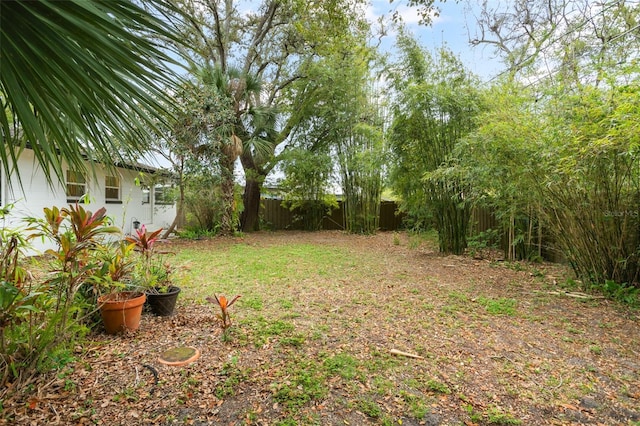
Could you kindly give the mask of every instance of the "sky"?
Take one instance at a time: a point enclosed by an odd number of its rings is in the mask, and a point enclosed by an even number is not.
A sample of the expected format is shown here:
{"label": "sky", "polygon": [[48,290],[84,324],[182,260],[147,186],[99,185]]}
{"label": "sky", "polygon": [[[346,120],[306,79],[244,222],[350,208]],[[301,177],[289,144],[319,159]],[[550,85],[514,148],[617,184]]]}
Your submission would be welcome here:
{"label": "sky", "polygon": [[[439,16],[433,18],[432,26],[420,25],[417,9],[406,6],[406,1],[396,1],[390,4],[388,0],[372,0],[367,12],[367,16],[371,21],[375,21],[381,16],[389,17],[396,10],[402,17],[407,29],[413,33],[423,47],[433,52],[440,48],[443,44],[459,57],[468,69],[480,77],[483,81],[487,81],[501,72],[505,68],[489,47],[472,47],[469,43],[469,27],[473,33],[475,26],[475,20],[473,12],[465,2],[458,2],[450,0],[445,3],[436,2],[440,12]],[[392,53],[394,49],[394,34],[390,31],[388,36],[383,39],[382,48]]]}

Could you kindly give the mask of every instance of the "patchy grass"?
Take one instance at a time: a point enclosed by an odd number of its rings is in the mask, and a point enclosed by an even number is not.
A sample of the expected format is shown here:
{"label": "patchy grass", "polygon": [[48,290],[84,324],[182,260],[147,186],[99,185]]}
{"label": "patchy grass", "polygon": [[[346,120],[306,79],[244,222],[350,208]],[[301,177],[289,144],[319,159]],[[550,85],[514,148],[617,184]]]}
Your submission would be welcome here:
{"label": "patchy grass", "polygon": [[517,300],[510,298],[503,298],[495,299],[483,297],[478,298],[478,303],[485,308],[488,313],[494,315],[507,315],[512,316],[516,315],[517,309]]}
{"label": "patchy grass", "polygon": [[[380,234],[375,236],[351,236],[337,232],[249,234],[242,237],[174,242],[171,249],[182,292],[176,315],[165,319],[146,315],[136,334],[106,338],[100,333],[92,335],[64,375],[42,376],[41,380],[0,396],[0,424],[52,423],[171,424],[322,425],[329,424],[556,425],[584,423],[635,425],[640,421],[640,360],[640,326],[636,312],[605,300],[579,301],[556,292],[552,282],[562,282],[563,270],[554,265],[487,262],[473,258],[437,255],[433,235]],[[198,347],[203,352],[198,362],[177,368],[158,365],[157,354],[177,344]],[[223,335],[214,306],[203,300],[212,294],[243,295],[229,310],[233,324]],[[422,357],[414,358],[391,355],[391,348]],[[157,370],[158,384],[147,365]]]}

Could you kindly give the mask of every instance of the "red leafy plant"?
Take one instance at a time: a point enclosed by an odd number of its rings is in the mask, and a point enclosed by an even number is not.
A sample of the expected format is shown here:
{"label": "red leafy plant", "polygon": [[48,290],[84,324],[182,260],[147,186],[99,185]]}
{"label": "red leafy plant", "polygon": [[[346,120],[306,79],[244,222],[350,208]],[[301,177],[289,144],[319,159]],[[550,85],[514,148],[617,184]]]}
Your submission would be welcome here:
{"label": "red leafy plant", "polygon": [[95,282],[94,276],[104,267],[104,259],[100,259],[100,253],[108,248],[108,235],[116,236],[122,232],[118,227],[111,225],[111,220],[107,215],[106,208],[102,207],[92,213],[77,202],[65,208],[44,208],[44,218],[27,218],[27,223],[31,224],[27,230],[33,232],[28,238],[43,238],[55,242],[57,249],[49,249],[44,252],[51,259],[52,267],[50,276],[45,283],[51,290],[55,304],[55,313],[61,315],[56,332],[60,334],[66,330],[67,320],[79,317],[78,309],[73,305],[76,301],[76,295],[85,284]]}
{"label": "red leafy plant", "polygon": [[61,291],[57,298],[58,304],[57,310],[61,303],[68,307],[73,303],[76,293],[102,265],[101,260],[96,258],[96,254],[106,245],[106,235],[111,234],[116,235],[121,232],[119,228],[112,225],[104,207],[100,208],[93,213],[77,203],[64,208],[53,207],[44,209],[44,219],[28,218],[26,222],[30,223],[29,231],[35,231],[28,238],[46,238],[56,243],[57,250],[49,249],[44,252],[53,259],[54,267],[52,277],[46,282]]}
{"label": "red leafy plant", "polygon": [[162,228],[152,232],[148,231],[144,224],[138,229],[136,229],[136,234],[125,238],[128,243],[132,244],[142,257],[142,261],[135,273],[136,278],[145,290],[152,293],[160,293],[164,292],[168,289],[169,285],[170,266],[163,261],[162,257],[155,258],[155,245],[160,239],[160,235]]}
{"label": "red leafy plant", "polygon": [[138,229],[136,229],[136,236],[127,236],[126,241],[135,245],[136,250],[138,250],[143,256],[148,263],[154,251],[154,247],[155,243],[159,240],[159,235],[162,231],[162,228],[159,229],[153,232],[148,232],[144,224]]}
{"label": "red leafy plant", "polygon": [[214,294],[214,297],[207,297],[206,300],[211,303],[219,306],[221,312],[217,316],[222,322],[222,326],[223,330],[227,330],[231,325],[231,321],[230,316],[227,310],[231,306],[241,297],[241,295],[237,295],[229,301],[224,295],[218,296]]}

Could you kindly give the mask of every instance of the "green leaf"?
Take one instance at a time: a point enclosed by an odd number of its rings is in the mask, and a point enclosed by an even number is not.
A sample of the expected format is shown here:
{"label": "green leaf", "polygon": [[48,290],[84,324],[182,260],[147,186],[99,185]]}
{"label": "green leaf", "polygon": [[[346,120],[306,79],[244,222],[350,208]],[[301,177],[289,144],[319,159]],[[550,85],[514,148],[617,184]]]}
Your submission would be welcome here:
{"label": "green leaf", "polygon": [[[62,159],[78,170],[84,170],[84,156],[90,153],[93,158],[111,165],[114,159],[135,158],[146,149],[146,134],[168,115],[165,106],[171,100],[162,86],[172,86],[178,79],[168,65],[175,62],[164,48],[151,40],[162,38],[180,42],[168,25],[129,0],[90,1],[79,0],[59,1],[43,0],[30,2],[3,2],[0,17],[0,91],[4,114],[0,114],[1,143],[9,149],[0,151],[0,157],[5,173],[20,173],[14,167],[22,149],[30,147],[50,183],[54,182],[53,176],[63,181]],[[157,0],[151,3],[179,12],[163,0]]]}

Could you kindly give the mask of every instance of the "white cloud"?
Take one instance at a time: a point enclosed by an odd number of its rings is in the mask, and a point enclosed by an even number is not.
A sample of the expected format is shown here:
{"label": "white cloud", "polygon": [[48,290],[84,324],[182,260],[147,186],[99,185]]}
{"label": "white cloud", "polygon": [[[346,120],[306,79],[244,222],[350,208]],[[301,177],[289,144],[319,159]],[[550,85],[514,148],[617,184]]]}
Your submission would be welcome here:
{"label": "white cloud", "polygon": [[[400,2],[395,2],[390,4],[388,0],[372,0],[367,6],[365,13],[367,19],[373,22],[377,21],[382,16],[384,16],[385,20],[390,20],[394,13],[398,15],[403,22],[408,25],[418,25],[421,18],[418,7],[410,7]],[[433,11],[430,15],[432,25],[435,25],[447,19],[443,16],[437,16]]]}
{"label": "white cloud", "polygon": [[[406,24],[419,24],[421,19],[421,15],[418,9],[402,5],[397,8],[397,13]],[[438,24],[442,17],[437,16],[432,12],[430,14],[432,25]]]}

